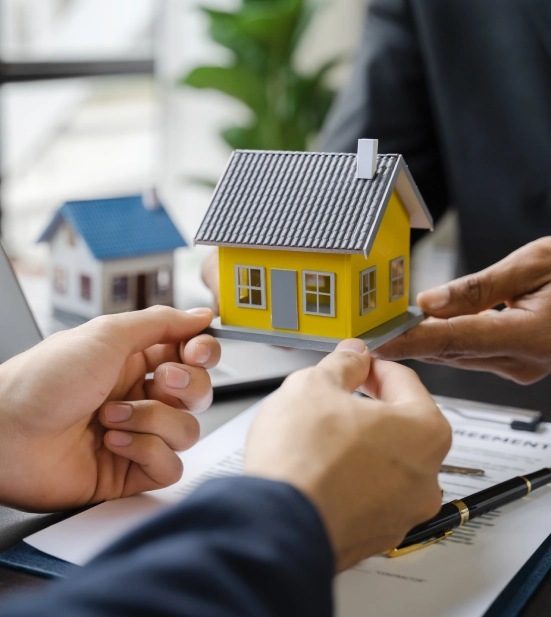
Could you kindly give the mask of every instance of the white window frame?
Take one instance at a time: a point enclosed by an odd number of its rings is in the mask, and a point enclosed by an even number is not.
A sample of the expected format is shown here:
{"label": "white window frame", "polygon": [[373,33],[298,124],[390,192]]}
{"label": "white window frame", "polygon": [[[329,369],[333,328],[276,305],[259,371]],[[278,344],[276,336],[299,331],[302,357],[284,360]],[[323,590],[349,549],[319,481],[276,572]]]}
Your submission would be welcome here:
{"label": "white window frame", "polygon": [[53,285],[54,291],[58,294],[62,295],[66,295],[68,291],[68,274],[66,269],[59,266],[54,266],[53,271]]}
{"label": "white window frame", "polygon": [[[130,297],[130,279],[128,275],[114,275],[111,280],[111,301],[115,303],[123,302],[127,302]],[[123,297],[122,294],[116,295],[115,292],[115,282],[125,280],[126,280],[126,293]]]}
{"label": "white window frame", "polygon": [[[335,273],[318,271],[302,270],[302,289],[303,287],[302,300],[303,304],[302,309],[303,314],[324,317],[335,317],[335,295],[336,291],[335,280]],[[317,292],[307,291],[306,280],[307,275],[317,275],[328,276],[330,279],[330,293],[326,294],[323,292],[319,292],[319,281],[317,283]],[[330,313],[319,313],[319,295],[328,296],[330,297]],[[307,310],[307,293],[310,294],[314,293],[317,297],[318,312],[312,312]]]}
{"label": "white window frame", "polygon": [[[265,268],[261,266],[256,266],[236,264],[234,270],[235,281],[236,303],[237,306],[243,308],[262,309],[266,309],[266,293],[265,272]],[[239,272],[240,267],[248,270],[248,279],[250,282],[251,278],[250,271],[253,269],[260,270],[261,282],[261,288],[249,285],[240,285]],[[261,305],[256,305],[240,302],[240,289],[248,289],[250,293],[253,290],[260,290],[261,294]],[[248,296],[252,298],[251,294]]]}
{"label": "white window frame", "polygon": [[[153,295],[156,297],[163,297],[167,296],[170,292],[172,281],[172,272],[170,266],[160,266],[153,274],[154,278],[153,283]],[[161,287],[159,284],[159,279],[164,276],[166,277],[166,286]]]}
{"label": "white window frame", "polygon": [[[405,283],[405,277],[406,273],[405,266],[405,258],[402,256],[389,261],[389,292],[390,302],[398,300],[404,297],[406,288]],[[392,265],[400,260],[402,263],[402,274],[396,277],[392,277]],[[392,293],[393,283],[400,280],[402,278],[402,287],[403,293],[399,295],[394,296]]]}
{"label": "white window frame", "polygon": [[[377,309],[377,267],[373,266],[364,270],[360,272],[360,314],[364,315],[373,311]],[[364,275],[368,275],[372,272],[374,272],[375,278],[375,285],[373,289],[369,288],[365,292],[363,285]],[[370,308],[364,310],[364,297],[369,296],[373,294],[375,299],[374,306]]]}

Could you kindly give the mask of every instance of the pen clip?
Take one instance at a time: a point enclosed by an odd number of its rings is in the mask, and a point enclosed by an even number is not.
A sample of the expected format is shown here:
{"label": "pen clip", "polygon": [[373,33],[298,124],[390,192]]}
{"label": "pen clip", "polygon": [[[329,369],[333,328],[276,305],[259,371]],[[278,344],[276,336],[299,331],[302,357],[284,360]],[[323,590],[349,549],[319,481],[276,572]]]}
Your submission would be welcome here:
{"label": "pen clip", "polygon": [[442,540],[447,538],[453,534],[453,530],[445,530],[442,534],[423,543],[413,544],[403,548],[396,548],[391,550],[384,553],[382,553],[388,557],[393,558],[405,555],[416,551],[436,543]]}

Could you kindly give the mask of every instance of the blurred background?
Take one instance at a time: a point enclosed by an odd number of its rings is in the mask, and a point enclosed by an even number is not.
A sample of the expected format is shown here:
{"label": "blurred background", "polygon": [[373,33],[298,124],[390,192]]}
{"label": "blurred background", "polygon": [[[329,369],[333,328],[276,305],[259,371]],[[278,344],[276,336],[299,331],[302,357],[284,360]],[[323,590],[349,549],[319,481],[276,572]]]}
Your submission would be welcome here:
{"label": "blurred background", "polygon": [[[2,239],[20,274],[39,276],[46,271],[47,247],[35,242],[57,208],[69,200],[132,194],[157,185],[163,203],[190,244],[210,198],[213,184],[221,173],[233,148],[316,149],[316,136],[336,90],[349,78],[350,66],[360,35],[366,4],[365,0],[308,0],[292,2],[219,0],[0,0],[0,196]],[[430,239],[419,244],[413,257],[412,292],[451,279],[455,253],[455,224],[453,215],[447,217]],[[209,294],[197,283],[200,263],[206,253],[204,249],[181,249],[177,256],[176,289],[178,306],[208,302]],[[242,16],[254,4],[261,13],[255,30]],[[270,89],[268,110],[259,102],[268,82]],[[286,89],[286,108],[282,108],[280,90]],[[270,50],[266,57],[253,51]]]}

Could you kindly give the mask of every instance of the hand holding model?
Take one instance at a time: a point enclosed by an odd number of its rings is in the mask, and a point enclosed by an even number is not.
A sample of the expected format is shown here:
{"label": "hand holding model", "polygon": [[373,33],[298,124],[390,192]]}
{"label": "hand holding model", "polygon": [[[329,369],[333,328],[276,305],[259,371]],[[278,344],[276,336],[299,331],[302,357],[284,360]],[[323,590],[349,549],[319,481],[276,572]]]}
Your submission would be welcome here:
{"label": "hand holding model", "polygon": [[[198,420],[185,411],[202,411],[210,405],[212,398],[210,378],[206,369],[216,365],[220,357],[220,345],[210,336],[198,335],[212,320],[209,308],[183,312],[166,307],[155,307],[144,311],[100,317],[78,328],[57,334],[0,366],[0,503],[36,512],[83,506],[166,486],[181,478],[182,464],[175,451],[184,450],[195,444],[199,437]],[[154,379],[145,379],[149,372],[154,372]]]}
{"label": "hand holding model", "polygon": [[[476,274],[464,277],[445,285],[420,293],[417,298],[418,304],[431,318],[377,350],[375,355],[392,360],[413,358],[432,363],[443,364],[470,370],[488,371],[522,384],[533,383],[551,373],[551,236],[533,242],[514,252],[498,263]],[[492,308],[504,302],[507,307],[500,312]]]}
{"label": "hand holding model", "polygon": [[[336,568],[340,572],[368,556],[396,547],[412,527],[436,514],[441,506],[441,495],[437,479],[440,466],[451,445],[451,429],[435,403],[414,372],[403,366],[371,358],[367,349],[357,338],[341,342],[335,351],[313,368],[297,372],[288,378],[278,392],[267,400],[252,426],[245,453],[245,473],[288,483],[302,491],[316,506],[324,522],[336,555]],[[359,390],[377,400],[352,397],[354,390]]]}

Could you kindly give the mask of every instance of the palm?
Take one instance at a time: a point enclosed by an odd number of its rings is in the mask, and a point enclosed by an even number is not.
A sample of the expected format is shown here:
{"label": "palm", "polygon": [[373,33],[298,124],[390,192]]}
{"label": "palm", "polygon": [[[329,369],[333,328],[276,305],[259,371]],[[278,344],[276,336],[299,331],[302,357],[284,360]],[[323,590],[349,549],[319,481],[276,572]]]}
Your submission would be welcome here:
{"label": "palm", "polygon": [[[10,472],[0,474],[0,499],[6,504],[36,511],[50,511],[80,506],[163,487],[175,482],[181,475],[183,465],[174,452],[188,448],[197,440],[199,433],[197,420],[180,411],[197,401],[208,401],[211,394],[210,382],[203,365],[196,364],[193,350],[201,343],[210,349],[212,365],[219,359],[219,347],[212,337],[197,334],[207,326],[213,316],[210,311],[192,315],[164,307],[95,320],[78,328],[50,337],[34,348],[1,366],[0,399],[3,403],[0,415],[0,451]],[[171,387],[166,376],[169,369],[187,372],[197,381],[186,390]],[[107,416],[105,403],[121,403],[130,410],[128,418],[113,420]],[[113,442],[113,435],[129,437],[127,445]],[[155,372],[154,379],[145,379],[149,372]]]}
{"label": "palm", "polygon": [[[82,476],[75,479],[78,484],[88,487],[88,491],[91,495],[85,503],[94,503],[126,496],[126,488],[133,484],[146,474],[139,465],[127,459],[108,450],[104,444],[104,436],[107,430],[98,420],[98,412],[96,409],[91,415],[89,424],[84,428],[84,438],[88,444],[88,448],[74,447],[75,464],[73,468],[82,469]],[[122,367],[118,381],[106,399],[106,402],[113,400],[125,400],[131,401],[147,399],[146,388],[147,361],[141,352],[130,357]],[[76,492],[70,493],[76,489],[73,478],[68,478],[67,492],[73,503],[78,496]],[[82,431],[82,427],[74,426],[76,432]]]}
{"label": "palm", "polygon": [[25,477],[35,486],[24,488],[36,492],[53,504],[50,509],[80,506],[124,496],[126,487],[136,474],[143,474],[141,468],[134,463],[109,451],[104,444],[103,439],[107,429],[100,424],[98,417],[99,406],[105,401],[118,400],[138,400],[146,398],[145,378],[147,365],[144,353],[140,352],[127,359],[120,367],[117,362],[101,371],[116,376],[115,379],[103,379],[108,395],[100,403],[95,383],[89,381],[89,387],[84,389],[79,397],[83,401],[90,400],[89,409],[82,409],[81,405],[75,406],[73,418],[69,414],[67,425],[52,434],[46,425],[39,434],[22,435],[35,444],[27,452]]}

